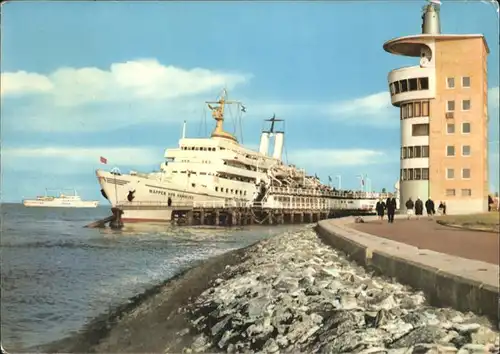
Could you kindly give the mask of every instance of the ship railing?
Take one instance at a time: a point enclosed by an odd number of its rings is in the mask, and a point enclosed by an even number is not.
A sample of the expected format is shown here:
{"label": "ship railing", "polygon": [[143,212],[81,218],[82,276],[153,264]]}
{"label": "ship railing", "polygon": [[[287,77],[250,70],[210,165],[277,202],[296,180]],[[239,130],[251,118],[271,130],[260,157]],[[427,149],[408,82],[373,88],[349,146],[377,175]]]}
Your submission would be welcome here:
{"label": "ship railing", "polygon": [[181,208],[241,208],[250,206],[251,202],[244,200],[231,200],[227,199],[227,200],[188,201],[182,201],[172,202],[169,206],[168,202],[158,201],[143,201],[121,202],[117,204],[117,207],[138,206],[149,206],[160,207]]}
{"label": "ship railing", "polygon": [[212,201],[194,201],[191,205],[195,208],[224,208],[226,205],[226,201],[224,200],[214,200]]}
{"label": "ship railing", "polygon": [[280,210],[329,210],[333,208],[328,205],[318,203],[296,202],[275,202],[273,203],[263,203],[265,204],[260,203],[258,206],[265,208],[270,208]]}
{"label": "ship railing", "polygon": [[[299,210],[308,209],[312,209],[316,210],[321,209],[329,209],[333,208],[338,209],[350,209],[348,204],[342,203],[329,203],[324,201],[326,200],[317,199],[313,201],[283,201],[261,202],[251,202],[243,200],[233,200],[227,199],[225,200],[197,201],[180,201],[174,202],[168,205],[168,202],[158,201],[135,201],[118,203],[117,207],[128,206],[152,206],[159,207],[182,208],[236,208],[253,207],[285,209],[295,209]],[[380,193],[378,197],[385,200],[388,195]]]}
{"label": "ship railing", "polygon": [[196,208],[239,208],[246,207],[248,206],[248,202],[243,200],[221,200],[217,201],[197,201],[193,202],[193,207]]}
{"label": "ship railing", "polygon": [[269,191],[272,194],[299,195],[305,195],[320,196],[341,198],[356,199],[372,199],[377,198],[386,199],[390,193],[366,192],[344,191],[329,191],[313,189],[305,189],[285,187],[276,187],[272,186]]}
{"label": "ship railing", "polygon": [[[117,204],[117,207],[126,206],[165,206],[165,207],[169,206],[168,202],[156,201],[131,201],[133,202],[126,201],[122,201]],[[171,206],[179,206],[179,204],[183,206],[186,204],[182,201],[181,203],[174,203],[173,202]]]}

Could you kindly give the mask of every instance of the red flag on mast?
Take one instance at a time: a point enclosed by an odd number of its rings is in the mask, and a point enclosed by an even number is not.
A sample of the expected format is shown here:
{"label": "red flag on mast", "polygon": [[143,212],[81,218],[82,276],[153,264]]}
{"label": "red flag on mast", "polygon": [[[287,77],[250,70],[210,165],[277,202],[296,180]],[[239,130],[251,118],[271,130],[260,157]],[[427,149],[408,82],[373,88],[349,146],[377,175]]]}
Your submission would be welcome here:
{"label": "red flag on mast", "polygon": [[101,156],[100,159],[100,163],[103,164],[107,164],[107,159]]}

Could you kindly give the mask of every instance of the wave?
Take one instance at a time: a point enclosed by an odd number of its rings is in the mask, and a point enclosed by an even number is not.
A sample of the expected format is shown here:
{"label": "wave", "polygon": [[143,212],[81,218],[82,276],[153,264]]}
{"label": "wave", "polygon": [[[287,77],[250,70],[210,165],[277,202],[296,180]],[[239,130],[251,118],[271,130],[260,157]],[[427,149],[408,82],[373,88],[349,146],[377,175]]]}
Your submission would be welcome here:
{"label": "wave", "polygon": [[[90,320],[81,330],[65,338],[48,344],[26,348],[28,351],[59,352],[95,352],[95,348],[100,342],[108,337],[113,329],[120,327],[120,320],[131,314],[147,301],[164,292],[167,287],[172,286],[175,292],[179,290],[179,283],[175,287],[176,282],[187,282],[186,289],[200,293],[208,287],[211,280],[228,264],[233,264],[238,262],[250,246],[223,253],[204,260],[198,260],[180,269],[170,278],[150,287],[141,293],[130,298],[125,302]],[[178,294],[157,303],[153,301],[154,306],[148,311],[157,312],[156,306],[165,306],[165,302],[175,310],[184,305],[178,301],[187,302],[190,295],[183,296]],[[201,272],[208,272],[210,276],[195,276],[191,279],[185,280],[191,270]],[[142,314],[135,320],[139,322],[144,321],[144,316],[148,321],[147,314]],[[155,319],[164,322],[168,317]],[[157,337],[161,340],[162,334],[158,333]],[[157,326],[159,330],[163,330],[162,326]]]}

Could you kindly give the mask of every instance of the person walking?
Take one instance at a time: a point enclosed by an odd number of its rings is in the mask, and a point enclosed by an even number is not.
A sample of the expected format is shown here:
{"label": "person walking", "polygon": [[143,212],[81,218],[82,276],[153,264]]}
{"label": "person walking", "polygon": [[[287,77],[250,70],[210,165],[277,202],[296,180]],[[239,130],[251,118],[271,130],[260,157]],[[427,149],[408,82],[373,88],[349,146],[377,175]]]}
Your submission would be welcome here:
{"label": "person walking", "polygon": [[423,210],[424,206],[422,201],[418,196],[417,199],[415,202],[415,212],[417,220],[423,215]]}
{"label": "person walking", "polygon": [[388,218],[388,223],[393,223],[394,221],[394,217],[395,211],[397,206],[395,198],[391,195],[387,198],[386,202],[386,206]]}
{"label": "person walking", "polygon": [[407,219],[409,220],[414,213],[414,203],[410,197],[405,204],[407,211]]}
{"label": "person walking", "polygon": [[438,207],[439,212],[440,210],[441,215],[446,215],[446,203],[443,201],[441,201]]}
{"label": "person walking", "polygon": [[427,214],[427,215],[431,220],[435,213],[435,205],[433,200],[432,200],[430,196],[427,201],[425,203],[425,207]]}
{"label": "person walking", "polygon": [[386,206],[383,200],[382,199],[378,201],[377,202],[376,206],[376,210],[378,217],[378,219],[382,221],[383,220]]}
{"label": "person walking", "polygon": [[491,195],[488,195],[488,211],[489,213],[492,209],[493,204],[494,206],[494,201]]}

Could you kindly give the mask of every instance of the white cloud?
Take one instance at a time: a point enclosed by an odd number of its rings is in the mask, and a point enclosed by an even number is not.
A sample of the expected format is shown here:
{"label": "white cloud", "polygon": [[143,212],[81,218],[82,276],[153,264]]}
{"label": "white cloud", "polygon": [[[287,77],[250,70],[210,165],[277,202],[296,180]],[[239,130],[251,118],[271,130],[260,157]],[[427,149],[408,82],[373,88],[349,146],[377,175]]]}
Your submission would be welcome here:
{"label": "white cloud", "polygon": [[210,70],[202,68],[187,69],[163,65],[153,58],[122,63],[115,63],[105,70],[93,67],[75,68],[61,68],[49,74],[29,73],[23,71],[2,73],[1,78],[2,117],[5,131],[23,130],[54,131],[82,130],[91,131],[109,130],[147,122],[164,122],[175,121],[180,123],[185,119],[198,119],[205,106],[204,101],[208,99],[215,99],[224,87],[228,89],[230,94],[235,86],[246,83],[253,76],[249,74]]}
{"label": "white cloud", "polygon": [[381,92],[373,94],[363,97],[354,99],[341,102],[332,107],[332,111],[336,113],[341,114],[349,115],[356,114],[360,112],[364,112],[365,114],[372,115],[379,114],[381,111],[391,107],[389,92]]}
{"label": "white cloud", "polygon": [[499,147],[498,143],[497,143],[490,147],[489,156],[489,165],[490,191],[495,192],[500,192],[500,158]]}
{"label": "white cloud", "polygon": [[391,162],[390,158],[385,152],[376,150],[364,149],[355,149],[309,149],[294,151],[288,154],[288,162],[300,166],[317,168],[332,167],[359,166]]}
{"label": "white cloud", "polygon": [[171,66],[164,66],[155,59],[143,59],[122,63],[113,63],[107,71],[95,67],[75,68],[61,68],[48,75],[20,71],[12,73],[2,73],[2,96],[42,93],[53,99],[53,103],[57,106],[73,106],[92,102],[113,101],[131,101],[135,99],[148,100],[163,100],[194,95],[214,90],[219,90],[224,86],[231,88],[248,80],[250,75],[217,71],[200,68],[196,68],[188,70]]}
{"label": "white cloud", "polygon": [[497,87],[493,87],[488,90],[488,105],[489,109],[498,109],[499,107],[500,93],[498,85]]}
{"label": "white cloud", "polygon": [[8,95],[17,95],[49,92],[54,89],[53,84],[48,77],[35,73],[28,73],[25,71],[20,71],[13,73],[1,73],[0,92],[1,96]]}
{"label": "white cloud", "polygon": [[398,128],[399,124],[397,109],[391,105],[390,95],[388,91],[383,91],[363,97],[342,101],[332,104],[327,107],[327,111],[334,121],[338,121],[349,124],[356,125],[361,123],[365,125]]}
{"label": "white cloud", "polygon": [[[365,125],[383,127],[399,128],[399,113],[397,108],[392,106],[389,91],[383,91],[362,97],[349,100],[342,101],[329,105],[326,110],[333,120],[348,124],[356,125],[361,123]],[[494,115],[498,115],[497,111],[499,107],[499,87],[493,87],[488,90],[488,103],[490,110],[495,111]]]}
{"label": "white cloud", "polygon": [[52,173],[57,174],[73,174],[92,169],[99,166],[101,156],[107,158],[108,162],[108,167],[133,166],[159,166],[163,159],[163,149],[159,148],[147,147],[129,148],[131,147],[95,147],[89,148],[68,146],[63,147],[23,148],[3,148],[1,157],[3,168],[8,170],[17,171],[29,171],[38,170],[41,174],[48,175]]}

